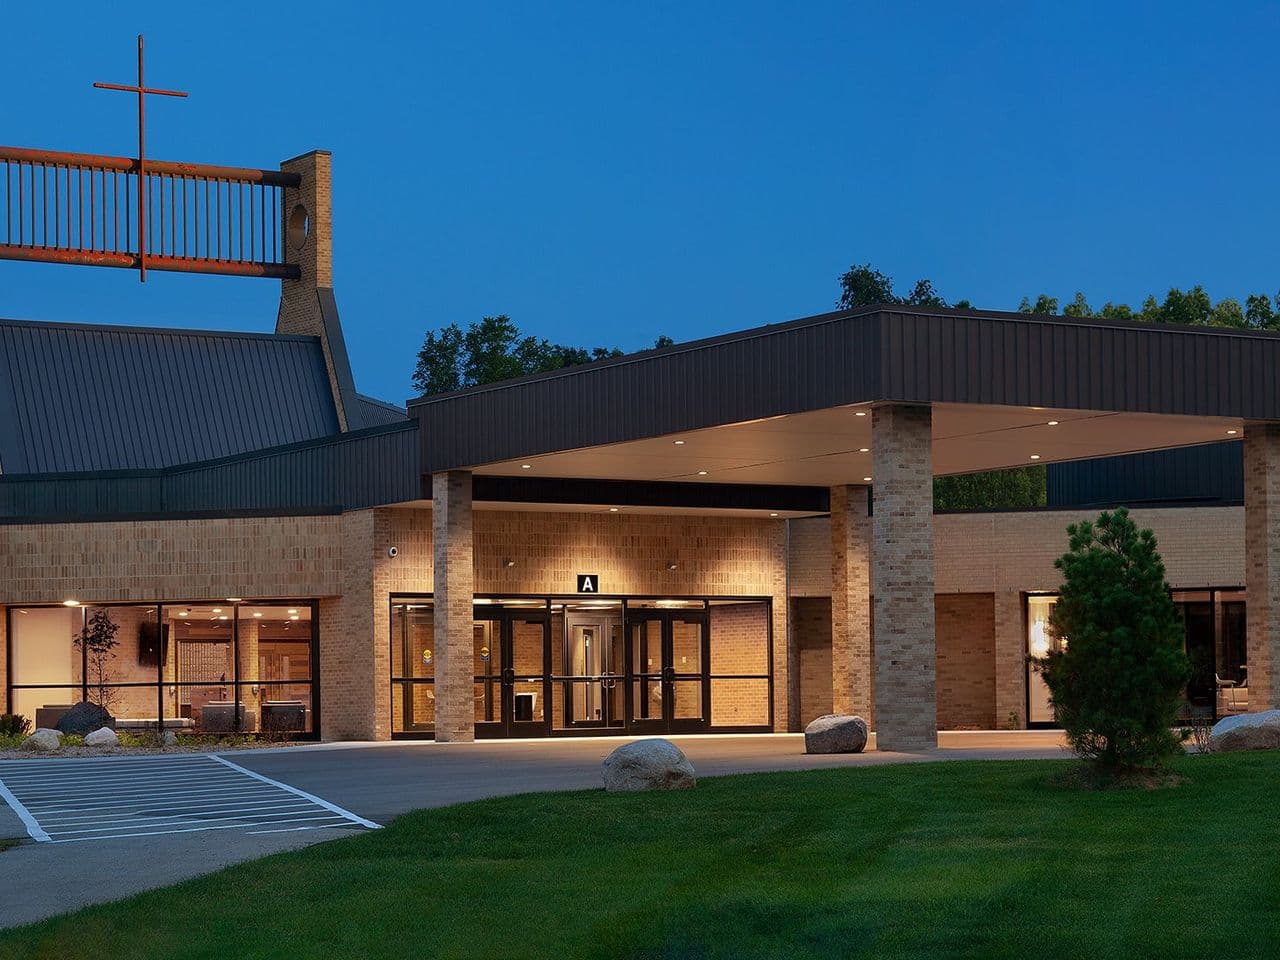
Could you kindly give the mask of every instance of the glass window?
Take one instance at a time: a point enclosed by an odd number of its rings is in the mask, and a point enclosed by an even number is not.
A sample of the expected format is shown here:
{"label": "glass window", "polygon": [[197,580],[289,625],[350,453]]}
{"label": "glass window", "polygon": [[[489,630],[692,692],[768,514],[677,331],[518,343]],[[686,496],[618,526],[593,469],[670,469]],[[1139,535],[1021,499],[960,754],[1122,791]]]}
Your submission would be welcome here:
{"label": "glass window", "polygon": [[1050,623],[1052,610],[1057,601],[1057,596],[1028,596],[1027,601],[1027,650],[1030,660],[1028,672],[1028,723],[1050,724],[1055,721],[1048,688],[1035,662],[1044,658],[1051,649],[1060,649],[1066,644],[1055,636]]}
{"label": "glass window", "polygon": [[273,736],[312,733],[312,608],[306,604],[271,605],[247,603],[238,606],[239,648],[238,688],[239,694],[240,729],[244,732],[261,732]]}
{"label": "glass window", "polygon": [[393,603],[391,621],[392,733],[432,733],[434,729],[434,675],[436,659],[436,648],[434,640],[434,607],[431,599],[416,599]]}

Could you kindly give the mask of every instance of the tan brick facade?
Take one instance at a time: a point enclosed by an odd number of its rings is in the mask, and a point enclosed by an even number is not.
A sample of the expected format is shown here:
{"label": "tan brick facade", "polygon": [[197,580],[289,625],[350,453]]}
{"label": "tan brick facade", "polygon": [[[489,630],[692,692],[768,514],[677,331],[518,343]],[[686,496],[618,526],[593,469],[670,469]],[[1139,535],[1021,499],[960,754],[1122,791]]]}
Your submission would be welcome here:
{"label": "tan brick facade", "polygon": [[[331,516],[0,526],[0,604],[195,600],[228,597],[319,599],[322,734],[327,738],[385,738],[391,734],[389,595],[434,592],[432,510],[403,506]],[[784,522],[766,519],[597,513],[480,511],[473,516],[475,594],[573,595],[577,572],[597,573],[608,595],[769,597],[772,603],[775,729],[787,729],[790,680],[798,722],[832,709],[831,526],[826,519],[790,521],[790,577]],[[941,727],[974,725],[985,715],[998,727],[1025,710],[1023,592],[1055,589],[1058,583],[1051,561],[1066,548],[1065,526],[1090,511],[1044,511],[1018,514],[946,515],[934,519],[936,557],[937,717]],[[1135,510],[1135,520],[1156,530],[1174,587],[1235,586],[1244,582],[1244,511],[1239,508]],[[717,723],[757,723],[747,682],[714,690],[712,719]],[[735,636],[730,607],[714,613],[713,638]],[[788,581],[796,603],[789,637],[786,599]],[[713,659],[732,649],[713,647]]]}
{"label": "tan brick facade", "polygon": [[1278,701],[1275,688],[1276,665],[1280,660],[1280,426],[1250,423],[1246,425],[1244,451],[1246,586],[1247,590],[1248,680],[1250,710],[1274,709]]}
{"label": "tan brick facade", "polygon": [[932,412],[927,406],[883,405],[872,409],[872,450],[874,486],[872,570],[871,578],[874,610],[875,718],[878,748],[889,750],[918,750],[936,746],[936,723],[932,485]]}
{"label": "tan brick facade", "polygon": [[830,492],[831,520],[831,657],[832,703],[834,712],[861,716],[870,721],[873,701],[870,574],[871,522],[868,513],[867,488],[859,486],[832,487]]}
{"label": "tan brick facade", "polygon": [[475,566],[473,556],[473,517],[470,473],[459,471],[434,475],[433,480],[434,615],[437,656],[435,680],[435,735],[439,742],[474,740],[473,641],[473,600],[475,592]]}
{"label": "tan brick facade", "polygon": [[348,423],[330,344],[321,311],[319,291],[333,288],[332,249],[332,189],[331,156],[328,151],[313,151],[282,163],[281,171],[298,174],[302,179],[299,188],[284,188],[280,209],[282,245],[287,259],[299,266],[301,275],[298,279],[282,280],[276,327],[276,333],[316,336],[321,340],[340,428],[347,431]]}

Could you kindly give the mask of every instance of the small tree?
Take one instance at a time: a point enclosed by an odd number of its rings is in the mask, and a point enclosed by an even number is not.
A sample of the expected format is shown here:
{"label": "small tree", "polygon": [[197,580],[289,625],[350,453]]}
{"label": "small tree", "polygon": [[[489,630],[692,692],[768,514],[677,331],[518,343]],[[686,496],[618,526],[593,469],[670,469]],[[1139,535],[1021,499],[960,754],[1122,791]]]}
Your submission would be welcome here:
{"label": "small tree", "polygon": [[80,632],[74,637],[73,642],[76,648],[85,651],[91,700],[110,712],[117,691],[111,686],[112,680],[110,665],[115,658],[114,648],[119,644],[116,638],[119,627],[105,609],[98,609],[88,618]]}
{"label": "small tree", "polygon": [[1181,747],[1173,729],[1190,671],[1183,649],[1183,628],[1165,580],[1165,570],[1151,530],[1138,530],[1124,508],[1068,527],[1069,551],[1054,563],[1064,577],[1061,594],[1051,616],[1051,625],[1063,642],[1063,649],[1050,651],[1041,667],[1057,717],[1076,753],[1094,764],[1097,772],[1108,779],[1161,768]]}

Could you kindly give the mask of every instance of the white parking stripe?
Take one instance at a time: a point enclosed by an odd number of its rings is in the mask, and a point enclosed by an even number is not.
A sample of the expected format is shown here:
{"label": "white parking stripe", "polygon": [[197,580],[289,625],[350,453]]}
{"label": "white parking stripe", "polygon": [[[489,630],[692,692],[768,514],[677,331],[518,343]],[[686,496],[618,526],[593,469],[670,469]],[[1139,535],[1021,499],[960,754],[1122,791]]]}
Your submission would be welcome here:
{"label": "white parking stripe", "polygon": [[370,829],[380,829],[380,825],[358,816],[323,799],[283,783],[264,776],[232,762],[218,755],[212,755],[212,759],[221,762],[227,766],[264,783],[273,785],[281,789],[307,799],[320,806]]}
{"label": "white parking stripe", "polygon": [[302,790],[264,776],[215,754],[157,758],[94,758],[0,762],[0,796],[15,810],[32,838],[41,842],[65,843],[238,829],[253,834],[350,827],[377,829],[379,825]]}

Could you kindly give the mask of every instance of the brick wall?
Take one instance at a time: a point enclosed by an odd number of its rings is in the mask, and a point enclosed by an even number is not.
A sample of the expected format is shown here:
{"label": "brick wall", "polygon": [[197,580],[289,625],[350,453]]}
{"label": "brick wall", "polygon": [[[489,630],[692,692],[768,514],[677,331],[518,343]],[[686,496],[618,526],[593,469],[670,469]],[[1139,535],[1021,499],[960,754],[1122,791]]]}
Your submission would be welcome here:
{"label": "brick wall", "polygon": [[996,726],[995,686],[994,603],[992,594],[948,594],[936,596],[935,608],[937,719],[939,729],[990,729]]}
{"label": "brick wall", "polygon": [[801,728],[816,718],[833,712],[831,607],[829,598],[805,597],[792,599],[792,641],[798,648],[800,716]]}
{"label": "brick wall", "polygon": [[873,512],[872,522],[871,583],[875,638],[872,655],[876,696],[876,726],[878,747],[888,750],[916,750],[936,746],[934,595],[935,590],[932,500],[932,409],[926,406],[885,405],[872,408]]}
{"label": "brick wall", "polygon": [[248,598],[300,598],[337,595],[342,592],[342,517],[326,516],[199,520],[173,520],[76,524],[0,525],[0,603],[50,603],[72,598],[88,602],[178,600],[242,596]]}

